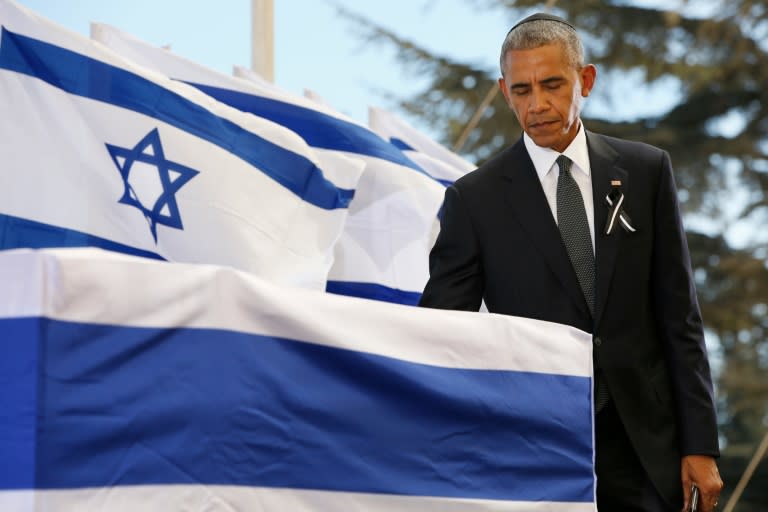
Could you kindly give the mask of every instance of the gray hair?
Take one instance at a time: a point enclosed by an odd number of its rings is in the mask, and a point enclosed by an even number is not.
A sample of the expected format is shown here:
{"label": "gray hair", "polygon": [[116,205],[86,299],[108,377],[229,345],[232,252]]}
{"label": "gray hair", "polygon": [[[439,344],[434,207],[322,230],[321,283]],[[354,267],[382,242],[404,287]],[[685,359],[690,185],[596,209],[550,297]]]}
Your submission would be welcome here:
{"label": "gray hair", "polygon": [[502,45],[500,57],[500,66],[502,77],[504,73],[504,62],[507,52],[513,50],[527,50],[550,44],[561,44],[565,50],[568,62],[577,69],[584,67],[584,49],[577,32],[567,24],[558,21],[546,20],[533,20],[521,24],[513,28],[507,35]]}

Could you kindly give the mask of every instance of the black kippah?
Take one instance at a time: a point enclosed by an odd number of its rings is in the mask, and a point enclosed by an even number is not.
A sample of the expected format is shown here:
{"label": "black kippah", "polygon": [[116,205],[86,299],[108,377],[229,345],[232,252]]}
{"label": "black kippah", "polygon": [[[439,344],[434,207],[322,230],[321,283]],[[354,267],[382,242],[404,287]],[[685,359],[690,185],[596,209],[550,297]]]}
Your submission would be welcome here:
{"label": "black kippah", "polygon": [[509,32],[524,24],[529,22],[541,20],[548,21],[553,21],[565,24],[572,29],[576,30],[574,26],[570,23],[564,19],[557,16],[546,13],[536,13],[520,21],[511,28]]}

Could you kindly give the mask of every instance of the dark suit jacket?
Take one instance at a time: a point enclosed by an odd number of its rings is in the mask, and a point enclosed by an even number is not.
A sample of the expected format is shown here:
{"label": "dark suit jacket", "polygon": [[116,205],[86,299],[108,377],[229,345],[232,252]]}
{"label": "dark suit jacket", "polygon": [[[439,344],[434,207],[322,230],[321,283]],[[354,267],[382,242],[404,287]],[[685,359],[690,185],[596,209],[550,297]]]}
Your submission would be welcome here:
{"label": "dark suit jacket", "polygon": [[[685,235],[683,230],[669,155],[655,147],[587,132],[593,191],[596,244],[596,312],[592,319],[537,175],[522,139],[447,189],[440,234],[430,255],[430,278],[419,305],[448,309],[477,310],[483,298],[490,312],[540,319],[571,325],[593,334],[595,359],[602,370],[612,398],[640,460],[656,486],[671,503],[681,503],[680,456],[692,454],[718,455],[718,440],[711,379]],[[621,190],[625,195],[624,208],[637,231],[630,234],[619,226],[608,236],[604,232],[609,209],[604,198],[611,191],[611,180],[621,180]]]}

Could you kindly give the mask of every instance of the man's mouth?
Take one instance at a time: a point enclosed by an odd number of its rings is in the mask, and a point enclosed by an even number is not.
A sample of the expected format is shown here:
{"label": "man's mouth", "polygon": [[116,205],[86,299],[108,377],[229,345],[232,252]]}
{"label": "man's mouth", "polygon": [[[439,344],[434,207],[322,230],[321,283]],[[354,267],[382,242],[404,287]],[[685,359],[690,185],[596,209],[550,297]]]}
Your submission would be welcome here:
{"label": "man's mouth", "polygon": [[557,121],[553,120],[548,120],[550,121],[538,121],[533,123],[529,123],[529,128],[534,129],[546,128],[551,126],[555,124]]}

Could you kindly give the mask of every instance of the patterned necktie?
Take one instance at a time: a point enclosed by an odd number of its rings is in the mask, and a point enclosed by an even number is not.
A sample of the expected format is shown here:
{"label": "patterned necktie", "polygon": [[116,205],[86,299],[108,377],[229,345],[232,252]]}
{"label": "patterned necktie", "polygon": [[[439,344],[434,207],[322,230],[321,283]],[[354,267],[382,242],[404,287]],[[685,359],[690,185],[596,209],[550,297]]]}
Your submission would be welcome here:
{"label": "patterned necktie", "polygon": [[574,269],[591,314],[594,315],[595,296],[594,292],[595,282],[595,264],[589,225],[583,200],[580,190],[571,173],[572,160],[562,154],[556,159],[559,167],[559,177],[557,187],[557,212],[558,226],[570,260]]}
{"label": "patterned necktie", "polygon": [[[575,271],[591,314],[594,318],[595,293],[595,271],[594,256],[589,226],[582,196],[577,184],[571,174],[572,161],[563,154],[556,159],[559,167],[559,176],[557,188],[557,210],[558,226],[570,260]],[[610,395],[601,370],[595,362],[594,393],[595,412],[600,412],[610,400]]]}

